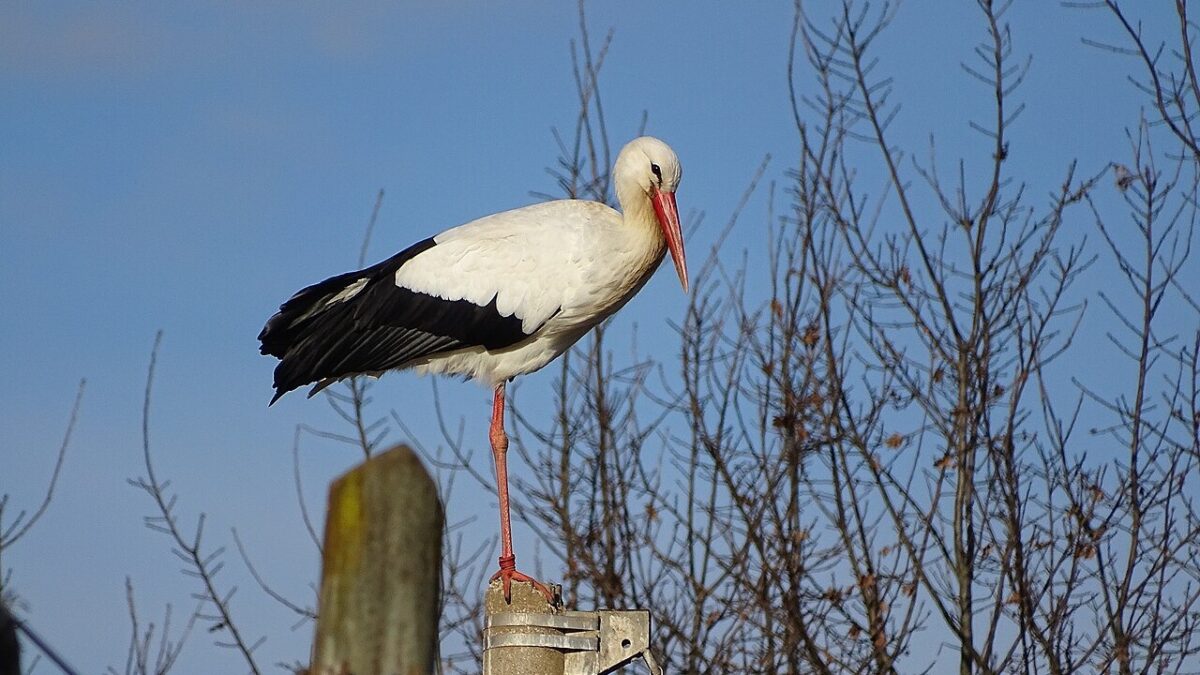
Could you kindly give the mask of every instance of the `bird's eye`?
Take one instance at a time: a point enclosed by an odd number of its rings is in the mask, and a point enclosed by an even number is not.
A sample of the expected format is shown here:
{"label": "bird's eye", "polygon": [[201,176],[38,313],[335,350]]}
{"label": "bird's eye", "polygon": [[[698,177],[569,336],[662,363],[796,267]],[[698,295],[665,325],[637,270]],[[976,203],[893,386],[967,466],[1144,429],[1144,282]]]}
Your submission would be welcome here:
{"label": "bird's eye", "polygon": [[661,185],[662,179],[662,174],[661,169],[658,164],[652,163],[651,168],[652,173],[656,176]]}

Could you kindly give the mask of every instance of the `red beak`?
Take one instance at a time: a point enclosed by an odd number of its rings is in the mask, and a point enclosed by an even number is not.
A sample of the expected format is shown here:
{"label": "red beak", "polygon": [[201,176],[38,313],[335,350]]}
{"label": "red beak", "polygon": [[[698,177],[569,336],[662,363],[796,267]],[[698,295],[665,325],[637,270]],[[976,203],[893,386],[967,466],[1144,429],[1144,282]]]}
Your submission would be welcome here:
{"label": "red beak", "polygon": [[688,292],[688,279],[685,254],[681,229],[675,196],[673,192],[661,192],[656,189],[651,188],[651,199],[654,210],[662,230],[684,291]]}

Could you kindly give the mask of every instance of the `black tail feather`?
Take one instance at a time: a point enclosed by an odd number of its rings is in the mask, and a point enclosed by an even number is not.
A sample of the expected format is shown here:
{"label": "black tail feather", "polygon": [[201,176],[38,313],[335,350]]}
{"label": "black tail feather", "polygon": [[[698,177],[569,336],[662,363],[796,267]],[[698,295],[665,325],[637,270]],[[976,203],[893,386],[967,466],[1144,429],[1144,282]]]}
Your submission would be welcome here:
{"label": "black tail feather", "polygon": [[357,283],[364,283],[363,292],[376,281],[392,277],[402,264],[416,255],[435,245],[431,238],[417,243],[391,258],[367,268],[334,276],[300,290],[280,306],[280,310],[268,320],[258,337],[261,353],[281,359],[274,373],[274,393],[270,405],[288,392],[310,383],[350,375],[354,372],[336,372],[338,364],[330,359],[329,355],[338,351],[338,345],[358,330],[355,303],[351,301],[330,303],[332,299]]}

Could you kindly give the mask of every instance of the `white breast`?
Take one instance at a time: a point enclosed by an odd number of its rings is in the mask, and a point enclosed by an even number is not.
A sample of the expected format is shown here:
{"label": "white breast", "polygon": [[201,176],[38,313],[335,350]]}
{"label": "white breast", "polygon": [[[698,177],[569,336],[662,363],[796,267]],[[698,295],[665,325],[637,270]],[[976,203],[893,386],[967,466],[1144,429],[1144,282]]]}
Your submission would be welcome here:
{"label": "white breast", "polygon": [[628,226],[617,211],[596,202],[557,200],[493,215],[446,231],[435,237],[436,245],[405,264],[396,274],[396,284],[453,301],[463,299],[484,307],[494,299],[499,314],[521,318],[525,331],[536,331],[529,339],[508,348],[489,352],[477,347],[432,357],[414,365],[419,372],[460,373],[492,386],[511,377],[541,368],[571,346],[590,329],[616,311],[636,293],[661,262],[665,249],[658,233]]}

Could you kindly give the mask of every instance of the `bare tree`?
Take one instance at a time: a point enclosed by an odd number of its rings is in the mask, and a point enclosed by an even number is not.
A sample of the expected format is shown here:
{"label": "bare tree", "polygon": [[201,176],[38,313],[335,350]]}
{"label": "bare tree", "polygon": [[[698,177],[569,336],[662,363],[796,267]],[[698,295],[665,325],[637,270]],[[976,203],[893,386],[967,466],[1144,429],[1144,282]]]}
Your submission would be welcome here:
{"label": "bare tree", "polygon": [[8,493],[0,494],[0,602],[11,602],[16,598],[10,587],[12,570],[3,566],[4,553],[26,535],[46,513],[53,499],[58,482],[78,417],[87,380],[80,380],[62,440],[58,448],[49,480],[38,505],[31,511],[24,509],[16,512],[15,516],[6,517],[11,495]]}
{"label": "bare tree", "polygon": [[[13,570],[4,566],[5,553],[34,528],[45,514],[54,498],[55,492],[78,417],[87,380],[80,380],[63,437],[57,451],[49,480],[38,504],[31,512],[23,509],[7,520],[5,512],[11,497],[9,493],[0,494],[0,672],[20,672],[20,647],[17,638],[19,631],[36,644],[54,662],[63,663],[62,659],[49,644],[37,637],[25,623],[11,614],[8,608],[20,609],[23,604],[19,595],[13,587]],[[41,654],[27,652],[27,670],[32,671],[40,659]]]}
{"label": "bare tree", "polygon": [[[953,662],[960,672],[1177,672],[1200,666],[1197,488],[1200,315],[1185,278],[1197,278],[1194,258],[1198,159],[1190,120],[1196,103],[1187,8],[1179,2],[1180,40],[1171,76],[1136,27],[1128,30],[1148,72],[1147,94],[1159,117],[1131,128],[1129,158],[1113,165],[1114,185],[1101,180],[1109,166],[1082,169],[1064,158],[1061,179],[1051,186],[1028,185],[1011,168],[1012,134],[1023,107],[1016,97],[1027,68],[1000,3],[977,2],[981,42],[963,68],[991,105],[987,119],[966,120],[985,140],[980,156],[954,158],[950,175],[932,138],[922,161],[893,142],[889,126],[899,112],[875,45],[898,8],[846,2],[831,17],[813,16],[798,2],[788,74],[800,151],[780,190],[772,185],[766,235],[770,272],[765,280],[728,250],[715,253],[701,271],[672,360],[618,359],[607,350],[604,330],[563,359],[552,423],[521,415],[513,446],[531,466],[550,467],[517,487],[526,500],[518,512],[562,564],[570,604],[651,607],[668,669],[677,672],[918,672]],[[564,194],[606,197],[597,148],[607,145],[592,59],[578,57],[582,110],[576,139],[564,147],[556,177]],[[1102,386],[1077,367],[1095,359],[1096,337],[1077,334],[1086,311],[1097,300],[1110,314],[1108,340],[1129,363],[1108,362]],[[1092,222],[1102,244],[1098,250],[1064,226]],[[1087,272],[1125,281],[1126,290],[1080,284]],[[1117,3],[1100,3],[1129,28]]]}
{"label": "bare tree", "polygon": [[265,641],[265,637],[249,638],[234,618],[232,600],[238,589],[235,585],[225,589],[217,579],[225,567],[223,546],[210,547],[204,539],[206,514],[200,513],[193,530],[185,531],[178,512],[178,497],[171,489],[170,481],[161,477],[154,467],[151,438],[151,411],[153,383],[162,335],[161,331],[156,335],[149,362],[143,405],[142,446],[145,475],[129,480],[130,485],[144,492],[153,502],[153,512],[144,519],[146,527],[167,537],[171,544],[172,553],[183,563],[182,574],[196,581],[197,586],[191,595],[200,604],[188,621],[180,637],[172,641],[169,635],[170,606],[166,607],[157,655],[152,664],[149,655],[154,632],[154,626],[140,627],[133,597],[132,583],[127,579],[126,585],[131,623],[131,637],[125,673],[166,673],[176,660],[196,619],[206,622],[208,632],[220,636],[214,641],[217,646],[233,650],[239,654],[251,673],[258,675],[261,671],[253,652]]}
{"label": "bare tree", "polygon": [[[1200,155],[1192,125],[1200,103],[1186,2],[1177,1],[1178,34],[1158,44],[1113,0],[1087,5],[1110,14],[1130,44],[1097,45],[1138,65],[1150,117],[1131,121],[1125,157],[1085,168],[1066,157],[1051,185],[1024,180],[1011,159],[1022,109],[1020,86],[1030,66],[1000,2],[977,1],[979,43],[962,67],[988,111],[984,118],[962,120],[978,132],[981,144],[949,158],[932,137],[921,153],[902,146],[891,126],[900,113],[878,44],[899,7],[844,0],[826,17],[797,1],[786,72],[798,149],[785,173],[768,174],[769,158],[748,179],[742,202],[728,217],[696,279],[671,352],[614,354],[607,325],[561,359],[552,415],[516,408],[511,447],[538,471],[516,482],[514,510],[562,567],[565,599],[572,606],[646,607],[654,613],[656,649],[672,673],[924,672],[954,666],[960,673],[1185,672],[1200,670],[1200,523],[1200,310],[1193,289]],[[580,3],[580,38],[571,45],[579,113],[568,132],[554,131],[560,156],[550,171],[559,195],[611,201],[607,170],[612,161],[599,77],[613,34],[593,44]],[[489,467],[480,467],[462,433],[442,416],[442,448],[427,449],[396,414],[372,419],[365,382],[353,382],[329,398],[352,432],[311,431],[371,453],[392,427],[401,430],[437,468],[446,500],[461,479],[493,490]],[[460,529],[470,520],[447,527],[443,609],[444,671],[479,672],[482,589],[491,542],[470,545]],[[153,525],[164,530],[203,586],[200,598],[254,671],[254,644],[233,629],[227,594],[213,584],[217,558],[179,529],[166,484],[154,476],[147,439],[146,476],[139,484],[158,505]],[[167,640],[150,668],[151,633],[142,631],[125,672],[166,672],[175,643]],[[760,251],[721,247],[730,231],[758,231]],[[767,199],[767,217],[747,227],[741,208],[753,198]],[[312,608],[278,597],[304,620]]]}
{"label": "bare tree", "polygon": [[170,605],[166,606],[161,625],[150,623],[143,623],[138,612],[132,580],[127,577],[125,583],[128,615],[130,620],[130,640],[123,670],[118,671],[115,667],[109,667],[107,671],[110,675],[165,675],[170,672],[181,654],[193,627],[202,610],[202,605],[192,612],[177,637],[172,638],[171,627],[172,609]]}

